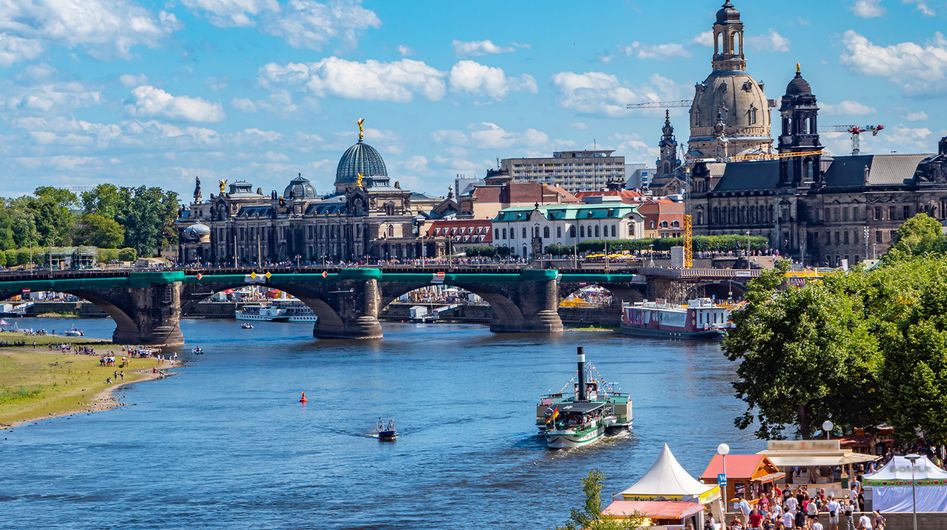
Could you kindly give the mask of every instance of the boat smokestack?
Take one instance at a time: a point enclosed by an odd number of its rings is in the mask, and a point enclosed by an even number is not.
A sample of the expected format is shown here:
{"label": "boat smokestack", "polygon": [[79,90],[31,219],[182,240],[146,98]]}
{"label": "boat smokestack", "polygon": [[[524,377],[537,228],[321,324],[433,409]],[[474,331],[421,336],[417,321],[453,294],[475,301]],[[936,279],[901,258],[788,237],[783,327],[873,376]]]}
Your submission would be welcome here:
{"label": "boat smokestack", "polygon": [[578,388],[578,401],[584,401],[587,399],[586,384],[585,358],[583,346],[577,346],[577,353]]}

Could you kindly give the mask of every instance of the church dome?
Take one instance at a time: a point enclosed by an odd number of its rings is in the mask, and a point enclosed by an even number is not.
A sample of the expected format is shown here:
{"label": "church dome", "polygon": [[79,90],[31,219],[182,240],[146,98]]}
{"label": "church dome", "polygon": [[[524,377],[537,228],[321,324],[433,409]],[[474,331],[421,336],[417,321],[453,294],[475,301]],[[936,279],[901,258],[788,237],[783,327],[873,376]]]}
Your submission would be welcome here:
{"label": "church dome", "polygon": [[388,176],[385,162],[377,150],[360,139],[358,142],[345,151],[338,164],[335,185],[338,187],[356,183],[358,179],[358,173],[362,174],[363,178],[373,180],[387,180]]}
{"label": "church dome", "polygon": [[812,95],[811,85],[801,76],[801,72],[797,66],[797,71],[794,78],[789,83],[786,90],[786,94],[791,96],[808,95]]}
{"label": "church dome", "polygon": [[766,129],[750,134],[757,136],[769,134],[769,104],[761,86],[748,74],[742,72],[712,73],[703,84],[699,85],[691,109],[692,129],[701,129],[712,130],[721,120],[725,128],[727,137],[746,136],[749,129],[761,128]]}
{"label": "church dome", "polygon": [[724,24],[731,22],[736,22],[740,21],[740,13],[732,4],[730,0],[726,0],[726,1],[716,15],[716,19],[717,23]]}
{"label": "church dome", "polygon": [[209,227],[202,223],[197,223],[189,226],[184,229],[182,235],[185,240],[192,241],[198,241],[205,238],[209,238],[211,231]]}
{"label": "church dome", "polygon": [[300,175],[293,179],[285,189],[282,197],[287,200],[302,199],[315,199],[316,195],[315,188],[313,187],[308,179],[304,178]]}

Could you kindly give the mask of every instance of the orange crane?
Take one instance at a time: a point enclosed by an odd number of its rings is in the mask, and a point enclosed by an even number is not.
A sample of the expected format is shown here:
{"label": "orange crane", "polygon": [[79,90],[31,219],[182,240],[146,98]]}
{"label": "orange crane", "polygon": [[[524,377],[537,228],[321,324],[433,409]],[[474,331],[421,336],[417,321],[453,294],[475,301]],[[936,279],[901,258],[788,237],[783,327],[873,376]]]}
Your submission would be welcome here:
{"label": "orange crane", "polygon": [[853,125],[836,125],[824,127],[820,127],[820,130],[836,132],[847,132],[851,135],[852,151],[852,156],[860,155],[860,135],[864,133],[870,132],[873,136],[877,136],[886,126],[878,124],[876,125],[867,125],[863,126]]}

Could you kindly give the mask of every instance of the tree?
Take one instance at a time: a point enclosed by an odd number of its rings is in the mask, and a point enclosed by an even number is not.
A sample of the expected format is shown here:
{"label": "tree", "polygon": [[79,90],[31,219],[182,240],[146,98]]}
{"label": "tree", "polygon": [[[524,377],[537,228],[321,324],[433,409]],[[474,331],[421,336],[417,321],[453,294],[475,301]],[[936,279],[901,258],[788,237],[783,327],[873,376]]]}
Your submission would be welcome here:
{"label": "tree", "polygon": [[747,403],[747,411],[734,422],[743,430],[758,422],[757,436],[764,439],[783,438],[786,426],[795,425],[801,438],[808,439],[815,433],[822,420],[831,419],[839,426],[864,425],[876,420],[880,405],[875,374],[880,362],[877,343],[864,316],[860,300],[825,283],[810,283],[802,287],[780,290],[786,265],[780,265],[776,270],[765,273],[751,284],[747,295],[748,305],[733,316],[736,327],[723,341],[724,352],[731,361],[740,361],[734,386],[737,396]]}
{"label": "tree", "polygon": [[93,189],[82,193],[81,198],[84,212],[88,214],[94,213],[113,220],[118,216],[123,204],[123,198],[119,188],[113,184],[100,184]]}
{"label": "tree", "polygon": [[125,232],[123,227],[119,223],[114,220],[94,213],[84,215],[81,219],[77,228],[75,239],[77,244],[93,246],[103,248],[118,248],[123,244],[125,237]]}
{"label": "tree", "polygon": [[582,509],[572,509],[568,523],[556,528],[559,530],[635,530],[643,527],[644,517],[636,515],[628,519],[613,519],[605,518],[601,512],[601,494],[605,476],[601,471],[591,470],[583,481],[583,489],[585,496],[585,502]]}
{"label": "tree", "polygon": [[166,192],[160,188],[141,186],[137,188],[120,188],[121,209],[116,220],[125,227],[125,245],[135,249],[140,256],[151,256],[157,254],[161,248],[177,243],[177,235],[174,225],[177,214],[177,194],[170,191]]}
{"label": "tree", "polygon": [[919,213],[904,222],[898,230],[895,243],[884,257],[886,261],[890,261],[934,251],[943,251],[943,244],[942,227],[940,222],[924,213]]}
{"label": "tree", "polygon": [[33,197],[25,197],[25,205],[31,211],[35,225],[39,244],[44,246],[71,245],[72,237],[75,217],[71,210],[76,204],[77,198],[75,194],[67,190],[46,186],[40,186],[34,192]]}

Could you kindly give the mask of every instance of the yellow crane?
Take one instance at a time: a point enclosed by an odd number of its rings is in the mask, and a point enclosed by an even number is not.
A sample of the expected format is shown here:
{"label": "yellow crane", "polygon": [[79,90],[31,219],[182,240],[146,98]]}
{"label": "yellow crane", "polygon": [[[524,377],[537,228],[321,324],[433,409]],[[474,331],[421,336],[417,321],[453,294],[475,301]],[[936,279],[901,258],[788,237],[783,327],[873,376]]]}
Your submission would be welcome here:
{"label": "yellow crane", "polygon": [[688,214],[685,214],[683,220],[684,238],[684,268],[693,268],[693,244],[692,221],[692,216]]}

